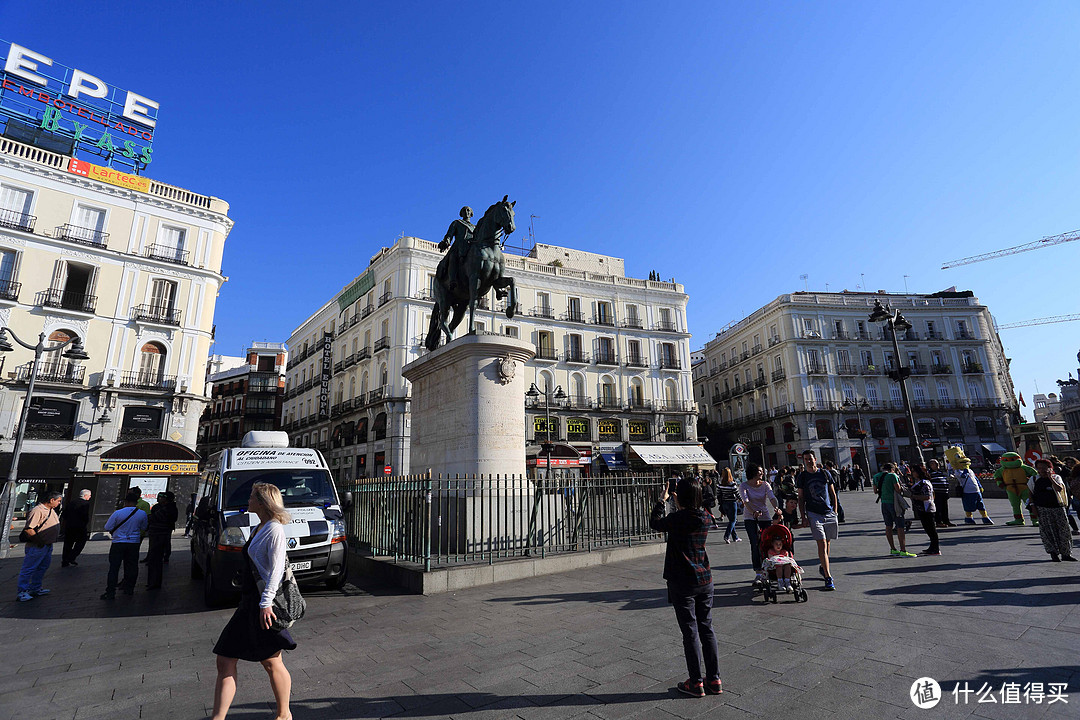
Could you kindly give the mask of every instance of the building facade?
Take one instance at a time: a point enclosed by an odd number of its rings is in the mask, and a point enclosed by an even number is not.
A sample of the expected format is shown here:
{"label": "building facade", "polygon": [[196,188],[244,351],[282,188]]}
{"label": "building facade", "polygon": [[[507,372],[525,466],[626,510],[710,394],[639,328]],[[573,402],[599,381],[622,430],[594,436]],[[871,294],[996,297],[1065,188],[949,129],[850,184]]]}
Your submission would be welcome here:
{"label": "building facade", "polygon": [[704,348],[705,362],[695,381],[695,398],[710,422],[751,445],[751,460],[763,460],[769,465],[795,464],[799,453],[808,448],[841,465],[862,461],[864,442],[871,470],[885,462],[913,458],[907,417],[903,409],[900,386],[888,376],[898,366],[889,332],[867,320],[877,299],[900,310],[914,327],[899,338],[900,364],[912,368],[907,384],[922,447],[939,455],[945,445],[962,444],[978,466],[1012,446],[1011,429],[1017,415],[1015,393],[1004,353],[989,310],[969,292],[946,292],[933,294],[835,293],[798,292],[782,296],[718,333]]}
{"label": "building facade", "polygon": [[[552,392],[550,409],[544,396],[523,398],[529,444],[541,443],[547,438],[574,449],[585,466],[599,447],[628,442],[694,442],[695,416],[691,393],[689,337],[686,327],[687,296],[679,284],[626,277],[622,259],[554,246],[536,245],[527,257],[506,256],[506,273],[516,280],[519,307],[513,320],[505,318],[505,302],[484,297],[478,310],[477,331],[492,332],[533,341],[537,355],[526,367],[526,380]],[[364,273],[299,326],[288,341],[293,355],[287,369],[284,420],[295,445],[324,448],[334,471],[344,478],[419,472],[409,464],[409,386],[400,369],[422,355],[432,309],[431,290],[442,253],[429,241],[405,236],[373,257]],[[458,328],[459,335],[466,331],[467,321]],[[554,398],[557,387],[565,398]]]}
{"label": "building facade", "polygon": [[287,348],[283,343],[253,342],[242,359],[215,355],[207,362],[206,391],[209,401],[200,420],[198,450],[204,458],[219,450],[237,445],[248,431],[265,431],[280,430],[287,358]]}
{"label": "building facade", "polygon": [[[26,342],[36,342],[40,334],[52,343],[78,337],[90,358],[73,362],[54,352],[43,355],[30,404],[19,472],[21,497],[28,497],[29,484],[60,489],[73,475],[101,473],[101,454],[120,444],[146,440],[172,441],[193,449],[204,404],[204,373],[212,339],[216,296],[225,278],[221,274],[222,252],[232,224],[225,201],[139,177],[139,188],[120,187],[75,173],[72,158],[0,137],[0,323]],[[0,442],[5,474],[10,466],[14,438],[26,395],[33,353],[17,345],[0,360]]]}

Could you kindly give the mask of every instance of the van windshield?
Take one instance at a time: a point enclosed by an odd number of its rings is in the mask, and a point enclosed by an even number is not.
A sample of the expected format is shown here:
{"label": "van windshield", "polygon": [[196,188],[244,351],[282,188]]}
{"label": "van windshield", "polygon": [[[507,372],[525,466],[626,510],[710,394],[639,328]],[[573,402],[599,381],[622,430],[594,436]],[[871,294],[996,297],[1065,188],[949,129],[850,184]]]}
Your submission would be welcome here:
{"label": "van windshield", "polygon": [[225,475],[225,489],[223,496],[225,509],[247,508],[253,484],[260,482],[274,484],[280,489],[286,506],[323,505],[337,504],[331,480],[328,471],[302,468],[295,469],[267,469],[230,472]]}

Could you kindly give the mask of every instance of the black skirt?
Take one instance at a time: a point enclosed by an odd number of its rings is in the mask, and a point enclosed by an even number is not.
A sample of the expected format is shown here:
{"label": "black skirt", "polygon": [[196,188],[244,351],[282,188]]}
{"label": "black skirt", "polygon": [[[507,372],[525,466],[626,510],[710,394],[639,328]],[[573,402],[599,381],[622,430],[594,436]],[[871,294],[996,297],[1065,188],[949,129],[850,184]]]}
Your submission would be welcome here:
{"label": "black skirt", "polygon": [[248,548],[246,543],[243,550],[244,567],[241,578],[243,588],[239,605],[217,640],[213,652],[217,655],[254,662],[260,662],[269,658],[283,650],[292,650],[296,648],[296,643],[287,630],[268,630],[261,627],[260,622],[259,601],[261,596],[254,581],[253,570],[248,553]]}

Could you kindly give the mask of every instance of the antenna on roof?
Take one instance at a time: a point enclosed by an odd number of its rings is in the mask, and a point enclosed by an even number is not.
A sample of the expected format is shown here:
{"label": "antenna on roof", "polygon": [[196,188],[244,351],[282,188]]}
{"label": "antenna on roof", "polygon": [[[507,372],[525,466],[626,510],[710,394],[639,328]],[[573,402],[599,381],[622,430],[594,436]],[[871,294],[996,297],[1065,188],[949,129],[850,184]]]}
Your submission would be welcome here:
{"label": "antenna on roof", "polygon": [[804,288],[808,293],[808,274],[800,274],[800,279],[804,281]]}
{"label": "antenna on roof", "polygon": [[530,214],[529,238],[531,242],[535,245],[536,241],[535,239],[534,226],[534,220],[540,218],[540,216],[534,214]]}

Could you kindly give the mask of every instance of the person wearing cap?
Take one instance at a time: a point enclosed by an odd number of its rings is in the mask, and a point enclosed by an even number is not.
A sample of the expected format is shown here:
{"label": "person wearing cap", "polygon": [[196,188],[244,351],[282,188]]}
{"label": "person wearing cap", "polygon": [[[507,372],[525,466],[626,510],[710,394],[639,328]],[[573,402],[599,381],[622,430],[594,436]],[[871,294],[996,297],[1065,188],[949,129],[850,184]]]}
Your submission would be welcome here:
{"label": "person wearing cap", "polygon": [[178,518],[178,513],[174,494],[169,491],[163,491],[157,495],[157,503],[152,507],[149,515],[148,524],[147,583],[147,590],[159,589],[162,585],[163,565],[166,559],[167,551],[171,544],[171,536]]}

